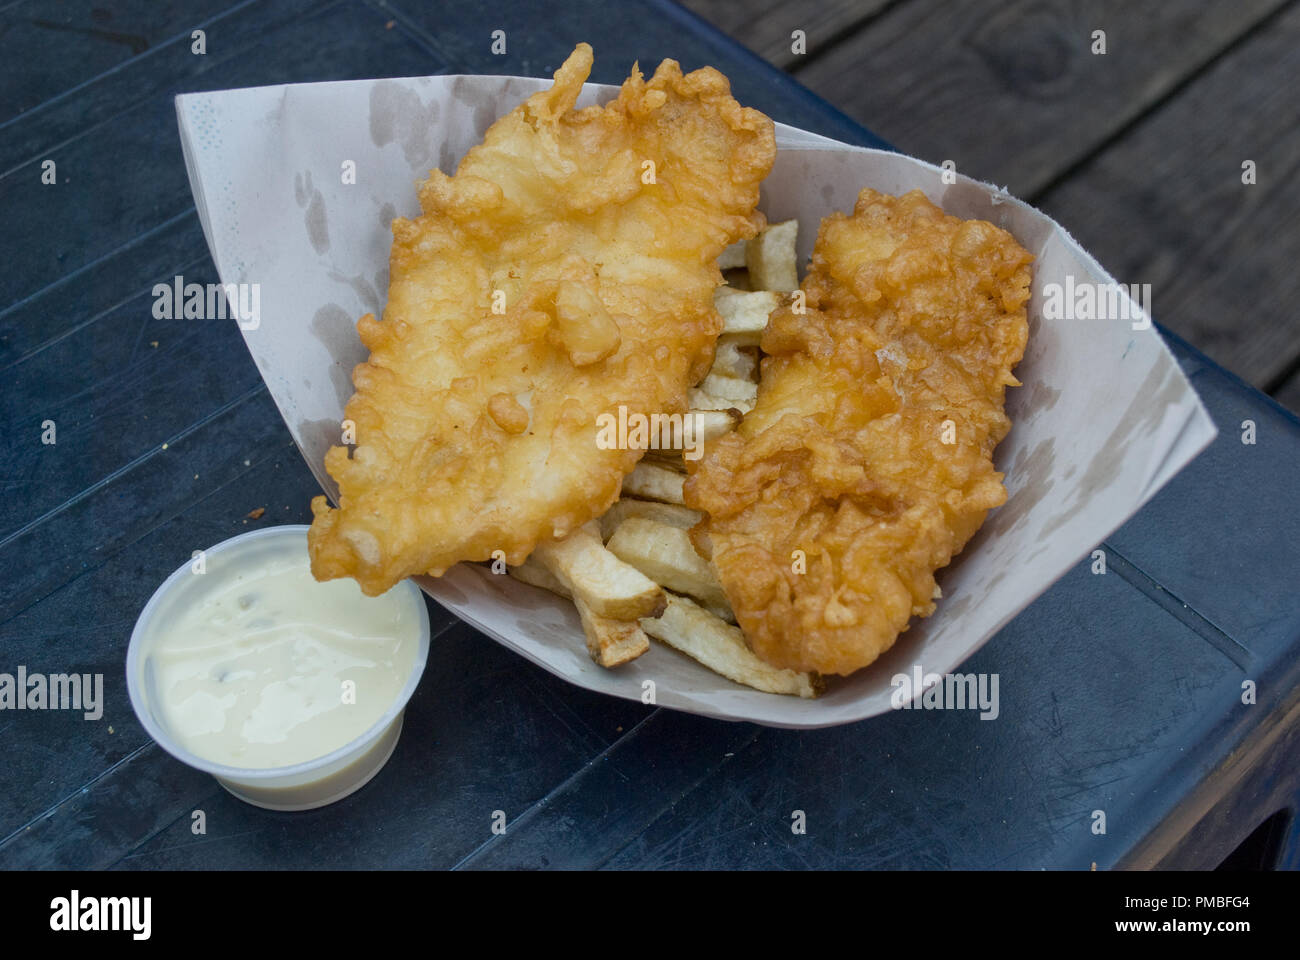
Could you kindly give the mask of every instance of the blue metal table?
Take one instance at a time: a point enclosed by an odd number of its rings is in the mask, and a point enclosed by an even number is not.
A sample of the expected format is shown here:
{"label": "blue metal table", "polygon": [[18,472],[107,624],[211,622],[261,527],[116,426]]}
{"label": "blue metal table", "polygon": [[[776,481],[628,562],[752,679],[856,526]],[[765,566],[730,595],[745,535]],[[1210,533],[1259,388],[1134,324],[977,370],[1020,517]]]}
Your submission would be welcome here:
{"label": "blue metal table", "polygon": [[[1251,836],[1230,864],[1300,866],[1294,811],[1300,791],[1300,506],[1300,421],[1166,333],[1221,431],[1215,443],[1106,543],[1107,575],[1080,564],[984,647],[965,669],[1001,675],[1001,717],[985,723],[973,711],[901,712],[848,727],[800,733],[713,721],[596,695],[567,685],[498,646],[434,605],[431,659],[394,757],[375,780],[344,802],[305,814],[277,814],[246,806],[154,746],[133,718],[122,677],[126,643],[136,615],[159,582],[195,550],[262,524],[307,522],[314,485],[232,324],[153,318],[151,287],[178,274],[202,284],[216,279],[190,198],[170,99],[178,92],[286,82],[470,72],[548,75],[581,38],[595,45],[597,82],[620,82],[632,60],[718,66],[740,99],[782,121],[853,143],[881,145],[875,137],[682,9],[658,0],[611,6],[583,0],[543,11],[522,5],[206,1],[179,13],[134,1],[67,4],[65,30],[33,30],[30,2],[0,9],[7,45],[0,113],[0,204],[8,227],[0,292],[4,467],[0,517],[0,670],[103,673],[106,703],[98,721],[65,711],[0,712],[0,866],[120,868],[329,867],[1215,867]],[[490,53],[494,29],[506,30],[507,54]],[[1255,422],[1256,444],[1241,443],[1243,421]],[[793,811],[804,811],[807,833],[791,832]],[[504,836],[490,831],[496,810],[509,821]],[[206,53],[193,53],[193,29],[204,30]],[[41,184],[46,160],[55,162],[56,183]],[[193,832],[193,811],[205,811],[206,833]],[[47,421],[56,424],[57,443],[41,443]],[[1243,703],[1243,681],[1254,681],[1255,703]]]}

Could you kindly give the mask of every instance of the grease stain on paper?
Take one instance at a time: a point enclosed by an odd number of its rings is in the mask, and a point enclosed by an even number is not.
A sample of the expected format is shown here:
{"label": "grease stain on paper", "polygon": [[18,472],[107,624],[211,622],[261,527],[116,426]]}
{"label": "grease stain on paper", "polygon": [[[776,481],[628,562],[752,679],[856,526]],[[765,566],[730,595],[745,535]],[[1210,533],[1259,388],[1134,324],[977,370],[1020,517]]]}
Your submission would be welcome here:
{"label": "grease stain on paper", "polygon": [[[310,327],[313,334],[326,348],[332,357],[345,356],[354,351],[358,337],[353,319],[339,304],[330,303],[318,309],[313,317]],[[345,369],[341,361],[336,359],[330,366],[329,375],[341,412],[353,394],[350,369]],[[335,432],[339,427],[335,424]]]}
{"label": "grease stain on paper", "polygon": [[304,222],[311,245],[317,254],[323,254],[329,250],[330,246],[326,209],[323,194],[313,184],[310,170],[295,175],[294,180],[295,199],[299,207],[305,209]]}
{"label": "grease stain on paper", "polygon": [[369,126],[372,143],[381,148],[393,142],[401,146],[406,161],[414,167],[427,167],[433,155],[431,137],[437,134],[436,122],[440,113],[440,103],[436,100],[425,103],[415,91],[390,79],[372,85],[369,100]]}

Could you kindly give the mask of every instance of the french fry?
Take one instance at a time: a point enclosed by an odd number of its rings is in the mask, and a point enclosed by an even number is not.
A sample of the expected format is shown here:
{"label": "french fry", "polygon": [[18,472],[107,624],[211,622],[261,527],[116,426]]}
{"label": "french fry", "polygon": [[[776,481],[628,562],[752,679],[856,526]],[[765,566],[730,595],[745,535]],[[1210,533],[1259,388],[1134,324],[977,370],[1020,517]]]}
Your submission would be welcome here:
{"label": "french fry", "polygon": [[622,493],[630,496],[675,504],[684,504],[682,489],[685,477],[676,471],[642,460],[624,479],[622,485]]}
{"label": "french fry", "polygon": [[675,472],[685,474],[686,470],[681,451],[673,450],[660,451],[652,450],[647,452],[643,462],[666,468]]}
{"label": "french fry", "polygon": [[535,558],[531,557],[522,564],[508,569],[509,573],[522,582],[542,588],[573,601],[583,627],[589,654],[598,665],[608,668],[616,667],[639,657],[649,649],[648,639],[638,622],[604,617],[594,612],[588,604],[575,597],[564,583]]}
{"label": "french fry", "polygon": [[654,581],[673,591],[691,595],[711,607],[727,607],[727,598],[709,562],[697,553],[685,529],[645,517],[629,517],[617,525],[606,546],[621,560],[632,566]]}
{"label": "french fry", "polygon": [[701,382],[698,388],[711,396],[736,402],[749,404],[751,408],[756,400],[757,390],[757,384],[753,381],[710,373]]}
{"label": "french fry", "polygon": [[650,636],[686,654],[723,677],[761,691],[810,698],[818,697],[824,691],[824,683],[820,675],[776,668],[758,658],[747,646],[740,629],[723,621],[687,598],[669,592],[667,608],[659,618],[642,620],[642,628]]}
{"label": "french fry", "polygon": [[593,520],[564,540],[539,545],[532,556],[577,599],[581,600],[597,615],[625,621],[654,616],[663,609],[665,598],[662,588],[633,567],[621,561],[606,548],[600,538],[598,526]]}
{"label": "french fry", "polygon": [[[641,439],[642,446],[648,445],[646,456],[661,454],[669,456],[682,454],[688,452],[694,454],[690,459],[697,459],[704,444],[732,430],[739,423],[740,417],[727,407],[689,409],[686,414],[656,415],[665,417],[661,427],[656,420],[652,420],[648,437]],[[744,381],[737,381],[738,386],[733,391],[745,392]]]}
{"label": "french fry", "polygon": [[631,661],[649,650],[648,638],[637,621],[618,620],[598,615],[584,602],[574,598],[570,590],[539,562],[531,557],[522,564],[508,568],[508,572],[520,581],[546,590],[573,601],[583,627],[588,651],[594,662],[603,667],[612,668]]}
{"label": "french fry", "polygon": [[638,622],[613,619],[596,615],[580,598],[574,597],[574,604],[579,614],[587,644],[588,651],[594,662],[605,668],[615,668],[639,657],[649,650],[649,638]]}
{"label": "french fry", "polygon": [[729,338],[723,337],[718,340],[713,364],[709,374],[717,374],[743,380],[758,381],[758,362],[754,352]]}
{"label": "french fry", "polygon": [[735,401],[713,395],[698,388],[691,388],[688,393],[689,403],[693,409],[712,411],[719,411],[736,410],[743,414],[752,408],[752,404],[748,409],[743,401]]}
{"label": "french fry", "polygon": [[728,335],[734,343],[749,346],[758,345],[766,328],[770,314],[788,299],[788,295],[766,290],[746,292],[720,285],[714,293],[714,305],[724,321],[723,334]]}
{"label": "french fry", "polygon": [[798,227],[797,220],[789,220],[765,227],[758,236],[746,242],[745,253],[751,287],[756,290],[791,292],[798,288],[796,244]]}
{"label": "french fry", "polygon": [[556,577],[552,574],[534,557],[530,556],[523,564],[507,567],[507,571],[510,575],[524,583],[544,589],[567,599],[572,599],[572,592]]}
{"label": "french fry", "polygon": [[702,513],[684,506],[653,501],[633,499],[619,499],[600,519],[601,535],[606,542],[622,522],[630,518],[640,518],[649,519],[686,530],[694,526],[704,518]]}
{"label": "french fry", "polygon": [[710,440],[716,440],[725,433],[731,433],[741,419],[730,410],[689,410],[685,422],[691,425],[682,445],[682,453],[697,451]]}
{"label": "french fry", "polygon": [[746,240],[741,240],[727,247],[717,259],[717,265],[720,270],[726,270],[746,267]]}

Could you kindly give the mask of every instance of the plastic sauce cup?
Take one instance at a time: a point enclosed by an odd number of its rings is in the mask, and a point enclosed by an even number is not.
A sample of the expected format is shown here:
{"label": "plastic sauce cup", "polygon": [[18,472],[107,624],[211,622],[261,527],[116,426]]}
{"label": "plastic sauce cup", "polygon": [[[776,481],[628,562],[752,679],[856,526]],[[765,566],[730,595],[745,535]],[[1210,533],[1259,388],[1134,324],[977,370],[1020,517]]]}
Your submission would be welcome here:
{"label": "plastic sauce cup", "polygon": [[[129,644],[126,665],[128,695],[135,713],[146,731],[164,750],[191,767],[210,773],[233,795],[255,806],[284,811],[301,811],[326,805],[352,794],[375,776],[392,754],[403,726],[403,711],[423,674],[430,643],[430,626],[422,591],[411,581],[403,581],[391,589],[401,592],[400,602],[410,603],[419,631],[418,644],[407,681],[383,714],[362,734],[322,756],[285,766],[242,768],[204,759],[182,746],[170,732],[160,700],[151,656],[169,619],[179,610],[199,599],[206,586],[202,575],[195,574],[188,562],[168,577],[152,596],[137,619]],[[250,567],[272,554],[283,555],[286,550],[300,550],[305,561],[307,552],[306,525],[283,525],[250,532],[227,540],[203,552],[207,567],[230,563],[247,563]]]}

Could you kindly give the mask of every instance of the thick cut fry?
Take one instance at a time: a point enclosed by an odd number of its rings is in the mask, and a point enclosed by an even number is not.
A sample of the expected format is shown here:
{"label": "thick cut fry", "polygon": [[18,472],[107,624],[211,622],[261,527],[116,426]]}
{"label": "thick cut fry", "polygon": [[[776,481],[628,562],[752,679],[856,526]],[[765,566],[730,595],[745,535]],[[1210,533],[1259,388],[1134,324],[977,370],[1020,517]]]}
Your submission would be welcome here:
{"label": "thick cut fry", "polygon": [[580,598],[574,597],[574,604],[579,614],[587,644],[588,651],[594,662],[605,668],[614,668],[638,658],[650,649],[647,635],[638,622],[613,619],[596,615]]}
{"label": "thick cut fry", "polygon": [[717,260],[717,265],[720,270],[746,268],[746,241],[742,240],[728,246],[719,256]]}
{"label": "thick cut fry", "polygon": [[708,410],[692,409],[689,414],[695,419],[698,431],[697,436],[702,443],[707,443],[733,430],[741,420],[741,416],[733,410]]}
{"label": "thick cut fry", "polygon": [[698,388],[692,388],[688,395],[689,401],[693,409],[712,411],[728,411],[733,410],[742,415],[752,407],[752,401],[734,400],[723,397],[716,396]]}
{"label": "thick cut fry", "polygon": [[598,525],[594,521],[585,525],[564,540],[539,545],[533,556],[578,599],[582,599],[592,611],[601,616],[622,620],[635,620],[641,617],[654,616],[663,609],[664,595],[662,588],[633,567],[621,561],[606,548],[600,538]]}
{"label": "thick cut fry", "polygon": [[435,168],[419,189],[420,217],[395,220],[384,317],[362,317],[357,330],[370,358],[352,371],[356,391],[344,414],[355,425],[356,447],[334,446],[324,465],[338,484],[338,510],[318,496],[308,538],[313,574],[320,580],[351,576],[372,596],[412,574],[440,575],[458,561],[488,559],[500,550],[508,563],[520,563],[539,543],[565,536],[609,507],[642,451],[596,446],[597,417],[623,407],[636,416],[683,413],[688,389],[705,374],[721,324],[711,299],[722,278],[716,259],[730,243],[754,234],[765,222],[755,208],[776,151],[771,120],[733,100],[726,77],[709,67],[684,75],[674,61],[664,61],[649,80],[636,71],[606,104],[574,109],[594,60],[590,46],[581,43],[556,74],[554,83],[496,121],[450,177]]}
{"label": "thick cut fry", "polygon": [[[647,453],[673,454],[691,459],[699,459],[705,444],[731,431],[740,421],[740,416],[728,407],[723,409],[700,408],[691,409],[682,419],[681,430],[674,427],[663,432],[662,436],[652,434]],[[740,393],[744,388],[736,388]]]}
{"label": "thick cut fry", "polygon": [[796,249],[798,224],[795,219],[768,226],[745,244],[746,260],[752,289],[791,292],[799,288]]}
{"label": "thick cut fry", "polygon": [[698,461],[702,456],[707,443],[733,430],[739,423],[743,414],[742,403],[728,402],[718,409],[691,409],[686,420],[689,424],[686,436],[677,447],[658,448],[652,445],[642,462],[648,466],[662,466],[679,473],[685,473],[685,461]]}
{"label": "thick cut fry", "polygon": [[686,654],[725,678],[764,692],[812,698],[819,696],[824,690],[824,682],[819,675],[773,667],[759,658],[749,649],[739,628],[723,621],[686,598],[668,593],[668,607],[659,618],[642,620],[643,630],[652,637]]}
{"label": "thick cut fry", "polygon": [[683,475],[667,468],[643,461],[623,480],[622,491],[624,495],[676,504],[683,504],[682,490],[684,479]]}
{"label": "thick cut fry", "polygon": [[607,668],[618,666],[642,655],[649,647],[648,639],[638,622],[603,617],[593,612],[587,604],[573,597],[571,591],[539,562],[531,558],[523,564],[507,568],[510,575],[523,582],[546,590],[573,601],[581,620],[589,654],[597,664]]}
{"label": "thick cut fry", "polygon": [[710,373],[700,384],[698,388],[712,396],[752,406],[757,396],[757,384],[752,381]]}
{"label": "thick cut fry", "polygon": [[758,365],[756,353],[753,348],[746,348],[729,337],[721,337],[717,344],[713,365],[710,370],[710,374],[721,375],[738,379],[756,381],[758,377]]}
{"label": "thick cut fry", "polygon": [[660,466],[679,473],[686,473],[686,468],[681,452],[672,450],[658,451],[651,450],[647,453],[643,463]]}
{"label": "thick cut fry", "polygon": [[669,590],[691,595],[711,607],[727,607],[726,596],[709,562],[698,554],[686,529],[644,517],[630,517],[618,525],[607,544],[607,548],[619,558]]}
{"label": "thick cut fry", "polygon": [[653,520],[672,526],[688,530],[704,517],[699,512],[683,506],[647,500],[625,498],[619,500],[600,519],[601,534],[603,539],[607,541],[622,522],[631,518],[640,518]]}
{"label": "thick cut fry", "polygon": [[747,346],[755,346],[759,344],[771,313],[790,300],[789,296],[770,291],[742,292],[723,285],[714,292],[714,304],[723,320],[723,333],[730,336],[733,342]]}
{"label": "thick cut fry", "polygon": [[507,571],[510,575],[524,583],[544,589],[567,599],[572,599],[572,592],[535,557],[531,557],[522,564],[507,567]]}

